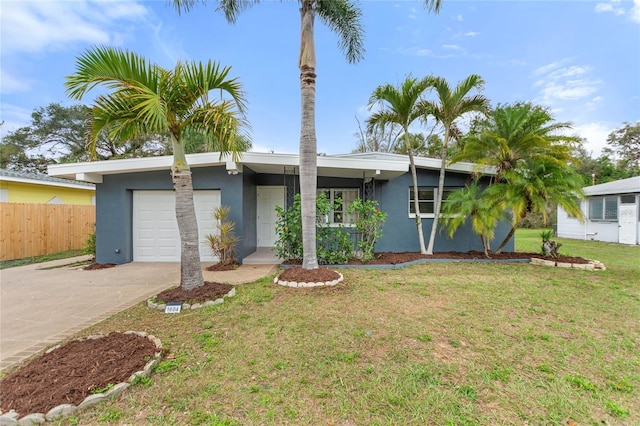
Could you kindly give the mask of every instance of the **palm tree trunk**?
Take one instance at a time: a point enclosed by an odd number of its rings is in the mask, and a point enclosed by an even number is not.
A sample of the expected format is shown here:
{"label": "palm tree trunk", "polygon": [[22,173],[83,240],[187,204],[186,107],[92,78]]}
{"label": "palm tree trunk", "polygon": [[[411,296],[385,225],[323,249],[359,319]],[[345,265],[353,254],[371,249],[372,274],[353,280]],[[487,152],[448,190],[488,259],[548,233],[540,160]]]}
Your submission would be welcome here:
{"label": "palm tree trunk", "polygon": [[317,179],[317,144],[315,126],[315,69],[314,20],[313,2],[309,0],[303,0],[301,7],[301,42],[299,62],[301,87],[301,131],[299,152],[300,164],[300,182],[301,204],[303,251],[302,269],[317,269],[318,265],[316,253],[316,201]]}
{"label": "palm tree trunk", "polygon": [[[412,148],[407,143],[410,166],[412,177],[414,197],[414,206],[416,226],[418,235],[420,250],[421,254],[427,254],[425,247],[423,232],[422,227],[422,219],[420,214],[419,203],[419,191],[418,186],[417,175]],[[408,134],[405,130],[405,138],[408,138]]]}
{"label": "palm tree trunk", "polygon": [[442,150],[441,161],[442,159],[440,170],[438,188],[436,196],[434,212],[434,218],[430,235],[429,242],[427,249],[427,254],[432,255],[433,253],[435,238],[438,225],[442,202],[442,198],[445,178],[448,145],[449,139],[449,125],[447,125],[445,129],[445,135]]}
{"label": "palm tree trunk", "polygon": [[514,235],[517,227],[517,223],[514,223],[510,231],[500,245],[496,250],[495,252],[496,254],[500,254],[502,250]]}
{"label": "palm tree trunk", "polygon": [[199,249],[198,229],[193,198],[193,187],[191,173],[184,154],[183,145],[172,136],[174,159],[172,169],[172,175],[175,194],[175,204],[176,218],[179,231],[181,246],[181,272],[180,285],[182,289],[189,290],[204,285]]}

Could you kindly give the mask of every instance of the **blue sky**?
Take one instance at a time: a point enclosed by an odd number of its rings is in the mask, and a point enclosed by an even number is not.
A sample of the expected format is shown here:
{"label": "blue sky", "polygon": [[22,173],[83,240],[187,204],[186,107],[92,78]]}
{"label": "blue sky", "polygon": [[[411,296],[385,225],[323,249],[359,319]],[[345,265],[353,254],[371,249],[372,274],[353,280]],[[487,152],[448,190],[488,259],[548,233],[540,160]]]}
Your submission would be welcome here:
{"label": "blue sky", "polygon": [[[444,1],[439,15],[429,14],[420,1],[400,1],[361,1],[366,53],[363,61],[349,65],[337,45],[337,37],[318,20],[316,24],[317,78],[316,126],[319,152],[333,154],[350,152],[356,146],[357,116],[364,124],[369,96],[378,84],[399,83],[410,73],[420,77],[432,74],[444,77],[453,85],[473,72],[482,76],[486,82],[483,94],[494,104],[527,101],[550,107],[559,121],[572,121],[575,133],[587,139],[587,150],[598,156],[610,131],[640,119],[640,1]],[[235,25],[228,24],[213,4],[196,6],[191,12],[178,15],[168,1],[0,1],[1,34],[0,121],[4,120],[2,135],[28,123],[32,109],[54,102],[70,105],[63,88],[64,77],[74,72],[75,58],[90,46],[105,45],[130,49],[165,67],[173,67],[178,60],[215,61],[232,66],[232,75],[241,79],[246,92],[254,151],[298,152],[300,120],[299,73],[297,63],[299,44],[299,15],[297,2],[265,1],[244,12]]]}

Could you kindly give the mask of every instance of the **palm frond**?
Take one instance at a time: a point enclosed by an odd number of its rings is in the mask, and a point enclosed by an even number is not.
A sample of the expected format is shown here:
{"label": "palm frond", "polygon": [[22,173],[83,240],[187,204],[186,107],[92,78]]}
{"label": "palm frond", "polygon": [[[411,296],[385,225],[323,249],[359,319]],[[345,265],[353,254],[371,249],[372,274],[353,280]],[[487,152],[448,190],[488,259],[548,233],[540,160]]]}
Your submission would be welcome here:
{"label": "palm frond", "polygon": [[354,63],[363,59],[365,51],[364,44],[364,30],[361,23],[362,13],[361,9],[349,0],[321,0],[316,3],[316,12],[323,22],[334,32],[338,34],[338,44],[340,48],[345,54],[349,63]]}

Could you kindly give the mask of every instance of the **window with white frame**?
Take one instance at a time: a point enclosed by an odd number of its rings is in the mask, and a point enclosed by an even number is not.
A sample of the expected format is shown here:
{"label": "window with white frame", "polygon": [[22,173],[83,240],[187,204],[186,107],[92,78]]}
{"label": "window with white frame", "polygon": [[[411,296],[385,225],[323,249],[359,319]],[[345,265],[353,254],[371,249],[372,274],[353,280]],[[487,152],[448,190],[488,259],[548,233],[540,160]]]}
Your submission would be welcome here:
{"label": "window with white frame", "polygon": [[[439,189],[432,187],[418,187],[418,199],[420,214],[421,217],[434,217],[435,209],[435,203],[437,191]],[[409,213],[409,217],[415,217],[415,213],[414,194],[413,187],[409,187],[409,204],[408,209]],[[459,188],[455,187],[444,187],[442,201],[444,206],[445,203],[449,194]]]}
{"label": "window with white frame", "polygon": [[[349,224],[355,222],[356,217],[354,213],[350,215],[346,213],[349,205],[359,197],[359,189],[318,189],[317,194],[324,193],[331,204],[334,208],[331,215],[327,219],[329,224]],[[342,204],[337,202],[342,199]]]}
{"label": "window with white frame", "polygon": [[593,197],[589,199],[589,220],[609,220],[613,221],[617,220],[618,212],[618,196],[612,196],[610,197]]}

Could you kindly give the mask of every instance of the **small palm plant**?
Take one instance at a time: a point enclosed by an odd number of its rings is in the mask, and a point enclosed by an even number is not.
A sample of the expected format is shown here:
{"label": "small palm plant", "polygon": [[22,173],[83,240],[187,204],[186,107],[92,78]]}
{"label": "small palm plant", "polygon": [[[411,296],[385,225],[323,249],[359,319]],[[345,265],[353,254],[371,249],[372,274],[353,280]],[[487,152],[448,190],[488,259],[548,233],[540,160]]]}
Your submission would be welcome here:
{"label": "small palm plant", "polygon": [[227,219],[231,211],[229,206],[220,206],[213,211],[213,216],[217,223],[218,234],[207,234],[205,237],[214,255],[218,258],[221,265],[230,265],[236,263],[236,249],[239,239],[235,234],[235,223]]}
{"label": "small palm plant", "polygon": [[553,230],[546,230],[539,233],[542,240],[542,254],[546,256],[554,257],[555,258],[559,256],[559,248],[563,245],[560,243],[558,243],[552,240],[551,239],[553,235]]}

